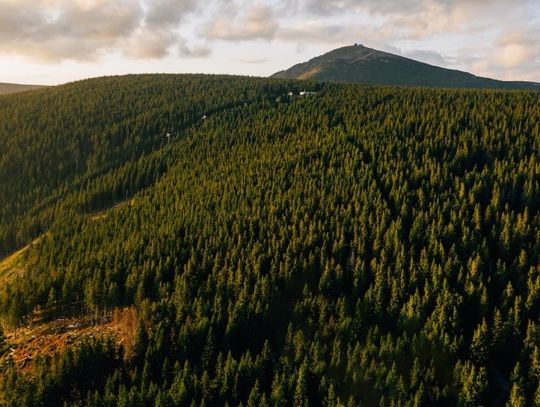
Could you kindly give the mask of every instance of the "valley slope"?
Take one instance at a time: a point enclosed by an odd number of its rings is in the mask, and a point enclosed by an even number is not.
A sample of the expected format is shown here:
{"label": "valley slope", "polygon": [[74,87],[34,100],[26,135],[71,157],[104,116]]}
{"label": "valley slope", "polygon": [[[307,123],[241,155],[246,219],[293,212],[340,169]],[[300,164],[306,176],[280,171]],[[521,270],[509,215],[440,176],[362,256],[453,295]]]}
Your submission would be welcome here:
{"label": "valley slope", "polygon": [[23,91],[41,88],[44,86],[36,85],[25,85],[6,83],[0,83],[0,95],[7,94],[22,92]]}
{"label": "valley slope", "polygon": [[[394,88],[289,80],[206,75],[134,75],[87,80],[38,91],[0,97],[0,283],[0,319],[6,334],[0,336],[0,406],[71,405],[99,406],[270,405],[504,405],[508,400],[525,406],[539,400],[540,332],[540,161],[540,92],[524,91]],[[130,323],[114,324],[114,315],[127,314]],[[302,90],[314,91],[311,97],[287,96]]]}

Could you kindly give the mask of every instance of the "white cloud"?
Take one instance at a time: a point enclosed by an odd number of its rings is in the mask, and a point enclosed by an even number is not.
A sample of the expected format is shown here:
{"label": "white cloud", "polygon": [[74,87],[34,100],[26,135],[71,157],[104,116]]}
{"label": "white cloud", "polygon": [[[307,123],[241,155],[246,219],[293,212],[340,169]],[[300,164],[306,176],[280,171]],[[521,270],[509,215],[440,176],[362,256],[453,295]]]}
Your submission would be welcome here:
{"label": "white cloud", "polygon": [[535,55],[535,51],[523,45],[519,44],[508,44],[510,45],[503,46],[497,54],[496,59],[502,66],[507,67],[515,67],[523,63]]}
{"label": "white cloud", "polygon": [[244,10],[235,18],[218,18],[213,21],[206,31],[206,35],[210,38],[215,39],[220,39],[232,41],[245,41],[261,39],[266,40],[271,40],[275,37],[280,25],[276,22],[273,9],[269,6],[261,4],[257,4]]}
{"label": "white cloud", "polygon": [[141,27],[127,39],[123,48],[123,52],[128,56],[134,58],[146,59],[157,58],[161,58],[167,55],[169,47],[175,42],[175,38],[168,30],[154,30],[147,27]]}
{"label": "white cloud", "polygon": [[37,1],[22,0],[18,1],[0,1],[0,52],[16,53],[44,60],[78,59],[87,60],[95,57],[107,49],[111,49],[120,45],[123,39],[131,35],[141,23],[143,16],[143,10],[139,5],[127,0],[117,0],[109,1],[97,0],[86,3],[79,2]]}
{"label": "white cloud", "polygon": [[[268,41],[276,55],[263,55],[270,62],[280,58],[280,48],[285,47],[308,48],[319,51],[351,44],[356,42],[430,63],[508,79],[540,80],[540,9],[536,0],[256,0],[175,0],[0,0],[0,55],[18,55],[33,60],[56,62],[65,60],[92,61],[111,54],[140,59],[160,59],[168,56],[192,59],[210,57],[212,49],[235,47],[236,54],[230,60],[261,60],[259,55],[241,54],[242,49],[254,50],[251,42]],[[291,65],[302,60],[290,60]]]}
{"label": "white cloud", "polygon": [[75,60],[92,60],[111,52],[121,52],[128,56],[138,58],[160,58],[168,54],[170,47],[179,41],[175,29],[184,17],[195,10],[195,2],[191,0],[153,0],[147,3],[137,0],[35,0],[0,0],[0,53],[12,53],[43,61],[54,62],[68,59]]}
{"label": "white cloud", "polygon": [[540,29],[528,27],[520,27],[503,33],[498,39],[496,44],[497,48],[497,52],[494,59],[502,66],[508,68],[514,68],[523,65],[527,65],[532,63],[538,66],[538,60],[540,57]]}

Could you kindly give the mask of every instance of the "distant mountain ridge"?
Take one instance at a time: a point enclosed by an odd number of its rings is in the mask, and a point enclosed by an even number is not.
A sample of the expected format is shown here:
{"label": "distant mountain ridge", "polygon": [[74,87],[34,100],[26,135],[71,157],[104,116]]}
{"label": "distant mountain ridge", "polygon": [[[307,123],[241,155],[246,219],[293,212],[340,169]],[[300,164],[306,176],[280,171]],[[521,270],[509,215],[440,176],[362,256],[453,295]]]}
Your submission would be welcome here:
{"label": "distant mountain ridge", "polygon": [[44,87],[43,85],[24,85],[18,84],[4,83],[0,83],[0,95],[7,94],[15,93]]}
{"label": "distant mountain ridge", "polygon": [[354,44],[356,45],[339,48],[288,69],[275,73],[270,77],[289,79],[310,79],[314,80],[357,83],[381,85],[418,86],[458,88],[488,88],[511,89],[540,89],[540,83],[515,81],[511,82],[479,77],[467,72],[439,67],[400,56]]}

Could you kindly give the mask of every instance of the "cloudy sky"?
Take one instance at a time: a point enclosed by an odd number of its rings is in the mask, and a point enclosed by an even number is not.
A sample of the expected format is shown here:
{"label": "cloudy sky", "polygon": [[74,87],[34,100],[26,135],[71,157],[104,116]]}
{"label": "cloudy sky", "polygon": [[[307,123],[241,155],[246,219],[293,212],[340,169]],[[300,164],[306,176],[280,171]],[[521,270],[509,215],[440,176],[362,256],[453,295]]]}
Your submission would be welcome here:
{"label": "cloudy sky", "polygon": [[55,84],[88,77],[139,72],[195,72],[267,75],[341,46],[358,43],[441,66],[466,70],[476,74],[510,80],[540,80],[540,0],[203,0],[0,0],[0,82]]}

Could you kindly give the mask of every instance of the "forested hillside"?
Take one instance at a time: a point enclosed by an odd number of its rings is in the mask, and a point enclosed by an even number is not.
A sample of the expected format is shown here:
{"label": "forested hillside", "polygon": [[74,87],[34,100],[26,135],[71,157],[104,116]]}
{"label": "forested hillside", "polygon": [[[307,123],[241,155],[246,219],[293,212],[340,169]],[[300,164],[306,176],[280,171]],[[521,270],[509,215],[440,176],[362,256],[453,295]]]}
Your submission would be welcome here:
{"label": "forested hillside", "polygon": [[[41,357],[25,370],[8,361],[0,367],[0,405],[161,406],[237,405],[252,406],[325,406],[540,405],[540,121],[540,92],[404,89],[217,76],[183,75],[144,75],[88,80],[38,92],[0,97],[0,248],[4,257],[29,244],[15,273],[0,268],[0,315],[6,332],[30,323],[41,312],[102,315],[121,307],[134,307],[138,319],[132,347],[104,338],[85,339],[54,355]],[[311,97],[287,97],[287,91],[317,90]],[[0,332],[0,355],[11,347]]]}

